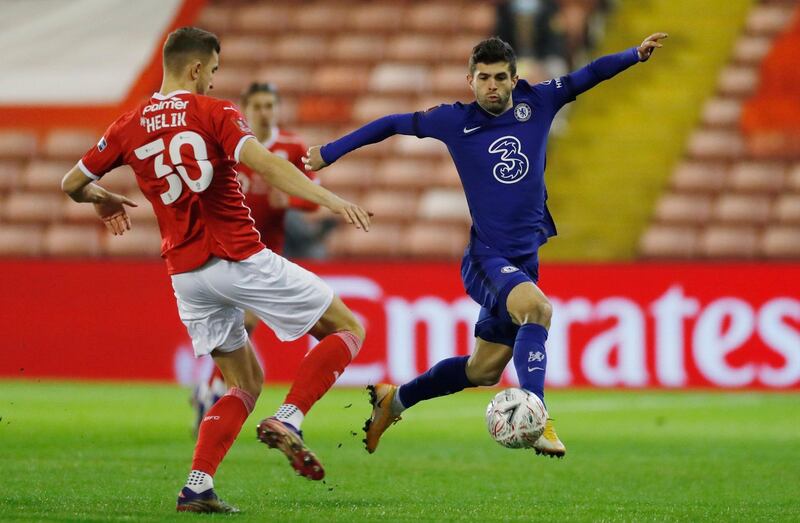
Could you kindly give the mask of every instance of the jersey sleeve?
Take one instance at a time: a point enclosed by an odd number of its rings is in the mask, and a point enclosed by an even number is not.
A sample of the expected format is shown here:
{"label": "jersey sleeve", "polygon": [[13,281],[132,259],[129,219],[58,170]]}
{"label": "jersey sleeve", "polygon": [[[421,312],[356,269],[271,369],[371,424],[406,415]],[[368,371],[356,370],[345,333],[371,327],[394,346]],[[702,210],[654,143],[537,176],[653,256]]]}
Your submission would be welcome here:
{"label": "jersey sleeve", "polygon": [[414,133],[417,137],[422,138],[429,137],[444,141],[447,136],[452,129],[457,127],[457,122],[453,121],[456,117],[456,107],[452,105],[443,104],[429,109],[425,111],[420,111],[413,114],[413,127]]}
{"label": "jersey sleeve", "polygon": [[95,146],[92,147],[81,159],[78,163],[78,166],[85,175],[93,180],[97,181],[108,172],[124,163],[123,158],[119,129],[119,121],[112,124],[106,131]]}
{"label": "jersey sleeve", "polygon": [[211,119],[215,134],[222,148],[226,155],[238,163],[241,149],[245,141],[250,138],[255,138],[253,133],[244,117],[236,106],[228,102],[223,102],[215,105],[211,111]]}
{"label": "jersey sleeve", "polygon": [[[541,82],[531,87],[526,81],[523,87],[535,93],[549,111],[554,114],[565,105],[575,100],[576,96],[566,76],[552,79]],[[519,81],[524,83],[524,80]]]}

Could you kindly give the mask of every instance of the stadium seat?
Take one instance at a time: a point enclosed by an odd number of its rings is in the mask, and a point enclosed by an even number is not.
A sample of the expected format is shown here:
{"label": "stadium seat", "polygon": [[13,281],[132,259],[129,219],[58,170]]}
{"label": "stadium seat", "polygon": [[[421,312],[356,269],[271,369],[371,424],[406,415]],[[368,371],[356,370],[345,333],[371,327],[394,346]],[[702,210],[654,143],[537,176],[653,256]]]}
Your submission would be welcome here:
{"label": "stadium seat", "polygon": [[64,194],[46,193],[12,192],[6,199],[0,212],[4,220],[8,222],[25,223],[51,223],[60,219],[67,198]]}
{"label": "stadium seat", "polygon": [[38,140],[36,134],[32,132],[19,129],[9,129],[0,131],[0,160],[26,160],[34,156],[37,152]]}
{"label": "stadium seat", "polygon": [[233,66],[242,66],[251,67],[256,64],[267,62],[271,55],[271,43],[268,38],[262,36],[255,38],[249,35],[230,35],[224,39],[224,48],[220,58],[223,60],[223,68],[219,71],[221,72],[226,68]]}
{"label": "stadium seat", "polygon": [[776,225],[768,228],[762,237],[760,246],[762,254],[769,258],[798,260],[800,257],[800,225],[790,226],[780,225]]}
{"label": "stadium seat", "polygon": [[130,199],[137,203],[138,207],[127,207],[126,210],[132,222],[132,228],[157,226],[157,221],[155,213],[151,204],[137,189],[125,195]]}
{"label": "stadium seat", "polygon": [[755,35],[746,35],[738,39],[734,47],[733,58],[737,63],[755,66],[762,61],[769,51],[772,46],[772,39],[768,37]]}
{"label": "stadium seat", "polygon": [[456,188],[463,190],[460,178],[456,169],[451,159],[448,157],[441,160],[434,165],[433,170],[431,185],[436,185],[440,187],[451,188]]}
{"label": "stadium seat", "polygon": [[139,257],[146,258],[154,258],[160,256],[161,242],[161,237],[158,228],[153,226],[143,226],[139,227],[134,227],[121,236],[115,236],[106,232],[102,236],[104,251],[108,254],[114,256]]}
{"label": "stadium seat", "polygon": [[727,66],[721,71],[718,85],[718,89],[723,95],[737,97],[745,97],[750,95],[756,90],[759,80],[758,70],[754,67],[748,66]]}
{"label": "stadium seat", "polygon": [[222,4],[211,4],[202,9],[197,22],[197,26],[204,28],[217,34],[227,33],[231,28],[233,21],[233,15],[235,11],[230,6]]}
{"label": "stadium seat", "polygon": [[322,185],[336,191],[355,188],[358,189],[367,188],[375,183],[376,175],[376,165],[374,161],[361,159],[352,159],[348,157],[325,168],[319,172]]}
{"label": "stadium seat", "polygon": [[452,65],[461,65],[462,71],[465,75],[468,71],[468,61],[473,48],[482,40],[486,38],[488,33],[471,33],[465,34],[460,31],[458,33],[451,36],[443,41],[440,55],[444,63],[448,62]]}
{"label": "stadium seat", "polygon": [[735,227],[723,225],[712,225],[701,233],[699,241],[700,254],[706,257],[716,259],[748,259],[756,257],[758,253],[759,238],[756,228],[747,226]]}
{"label": "stadium seat", "polygon": [[374,223],[368,233],[347,224],[342,224],[326,239],[326,246],[329,253],[333,256],[343,257],[347,256],[377,258],[390,258],[399,256],[404,254],[405,243],[403,239],[402,228],[399,224],[388,224]]}
{"label": "stadium seat", "polygon": [[412,107],[411,102],[408,97],[366,96],[360,98],[355,104],[353,110],[353,119],[358,125],[363,124],[390,114],[394,114],[400,112],[410,112],[418,109]]}
{"label": "stadium seat", "polygon": [[724,194],[719,197],[714,206],[713,217],[716,221],[728,224],[740,224],[763,225],[770,219],[770,197],[762,195],[734,194]]}
{"label": "stadium seat", "polygon": [[100,220],[94,209],[94,206],[89,204],[67,201],[63,208],[63,220],[70,223],[85,223],[97,226],[101,224]]}
{"label": "stadium seat", "polygon": [[[477,44],[479,40],[491,34],[495,29],[495,12],[496,8],[492,3],[486,2],[471,2],[461,10],[458,23],[458,33],[469,31],[475,32],[479,38],[474,41],[473,45]],[[469,56],[467,54],[462,56]]]}
{"label": "stadium seat", "polygon": [[790,194],[784,194],[778,197],[773,207],[773,217],[775,221],[781,224],[794,224],[800,226],[800,193],[794,193]]}
{"label": "stadium seat", "polygon": [[21,225],[4,223],[0,225],[0,256],[37,256],[41,254],[43,249],[43,229],[41,226],[27,225]]}
{"label": "stadium seat", "polygon": [[462,64],[447,64],[436,67],[433,72],[432,79],[432,86],[434,90],[448,94],[453,93],[460,95],[467,95],[469,92],[469,86],[467,80],[468,69]]}
{"label": "stadium seat", "polygon": [[16,189],[22,176],[23,168],[23,163],[19,161],[9,160],[0,160],[0,193],[10,190]]}
{"label": "stadium seat", "polygon": [[741,101],[734,98],[713,98],[705,104],[702,115],[702,121],[706,126],[715,127],[732,127],[738,124],[741,114],[742,108]]}
{"label": "stadium seat", "polygon": [[49,227],[44,234],[43,243],[43,250],[45,254],[52,256],[67,257],[76,256],[80,257],[87,256],[97,256],[101,251],[99,234],[101,230],[100,226],[92,224],[86,225],[61,225],[57,224]]}
{"label": "stadium seat", "polygon": [[420,198],[418,214],[419,218],[426,220],[461,223],[467,226],[471,223],[471,217],[463,191],[456,189],[433,188],[425,191]]}
{"label": "stadium seat", "polygon": [[105,188],[110,191],[122,194],[132,192],[139,193],[136,177],[132,169],[128,165],[123,165],[112,170],[104,175],[98,183]]}
{"label": "stadium seat", "polygon": [[356,9],[351,12],[349,17],[345,22],[350,29],[362,33],[381,33],[392,32],[398,30],[405,15],[403,6],[391,3],[383,3],[378,2],[365,4]]}
{"label": "stadium seat", "polygon": [[98,143],[101,136],[98,132],[92,130],[72,129],[61,129],[50,132],[47,136],[43,144],[42,151],[43,155],[51,159],[61,159],[70,161],[74,164],[91,148]]}
{"label": "stadium seat", "polygon": [[744,152],[744,144],[741,136],[736,131],[700,130],[694,132],[690,138],[688,146],[688,152],[690,157],[695,159],[712,160],[731,160],[740,157]]}
{"label": "stadium seat", "polygon": [[421,139],[414,136],[400,135],[395,138],[392,142],[392,150],[395,155],[399,157],[417,157],[442,158],[447,152],[446,146],[442,143],[432,138],[427,138]]}
{"label": "stadium seat", "polygon": [[370,73],[368,67],[357,65],[324,65],[317,68],[311,77],[310,81],[316,90],[322,93],[339,93],[346,94],[350,97],[365,90],[369,81]]}
{"label": "stadium seat", "polygon": [[373,69],[369,83],[369,89],[379,92],[404,92],[413,93],[422,91],[428,88],[429,80],[429,72],[428,68],[421,65],[405,65],[400,63],[384,62]]}
{"label": "stadium seat", "polygon": [[798,164],[790,169],[786,181],[786,185],[787,189],[796,192],[800,192],[800,164]]}
{"label": "stadium seat", "polygon": [[692,224],[699,225],[704,224],[711,218],[712,204],[712,199],[708,195],[695,193],[678,193],[676,194],[665,194],[657,203],[655,214],[655,219],[659,222],[671,224]]}
{"label": "stadium seat", "polygon": [[437,62],[439,59],[439,51],[442,46],[442,39],[434,35],[422,35],[415,33],[401,34],[392,38],[387,42],[386,49],[386,59],[401,62],[412,62],[416,63]]}
{"label": "stadium seat", "polygon": [[785,181],[785,170],[782,164],[771,162],[766,163],[754,162],[742,162],[734,165],[729,177],[729,186],[731,189],[743,192],[760,192],[775,193],[779,191],[784,187]]}
{"label": "stadium seat", "polygon": [[214,76],[212,96],[237,100],[242,92],[253,80],[253,69],[250,67],[237,66],[239,67],[224,67],[220,69],[219,73]]}
{"label": "stadium seat", "polygon": [[416,191],[399,191],[395,189],[385,190],[378,189],[378,190],[369,191],[361,203],[364,207],[374,213],[376,222],[384,223],[393,222],[407,222],[413,220],[416,215],[418,203],[418,197]]}
{"label": "stadium seat", "polygon": [[639,250],[642,257],[647,258],[686,259],[694,258],[698,251],[698,232],[694,227],[685,226],[655,225],[648,228],[640,240]]}
{"label": "stadium seat", "polygon": [[445,34],[453,32],[457,29],[461,16],[461,6],[455,4],[440,2],[422,2],[412,4],[403,20],[406,30],[413,32],[430,32],[436,34]]}
{"label": "stadium seat", "polygon": [[231,29],[247,33],[265,34],[282,31],[292,26],[293,8],[287,5],[279,6],[265,3],[265,4],[244,5],[232,8],[228,7],[232,12],[232,20]]}
{"label": "stadium seat", "polygon": [[271,54],[272,59],[280,60],[286,62],[294,62],[313,63],[325,60],[327,56],[328,43],[326,38],[318,35],[304,35],[292,33],[283,36],[277,39],[272,49]]}
{"label": "stadium seat", "polygon": [[417,258],[460,259],[469,240],[469,227],[465,225],[449,225],[425,223],[413,223],[404,239],[404,244],[406,251]]}
{"label": "stadium seat", "polygon": [[55,192],[60,191],[61,181],[65,174],[70,171],[80,157],[79,155],[75,161],[62,161],[34,160],[29,163],[23,172],[22,183],[21,185],[29,190],[45,192]]}
{"label": "stadium seat", "polygon": [[294,19],[294,29],[303,33],[315,33],[338,32],[344,23],[350,11],[335,4],[329,3],[315,3],[317,4],[304,5],[303,8]]}
{"label": "stadium seat", "polygon": [[383,39],[375,36],[360,34],[342,34],[333,40],[330,46],[329,53],[329,58],[332,62],[345,63],[373,63],[381,60],[384,56],[385,50],[385,43]]}
{"label": "stadium seat", "polygon": [[377,182],[385,187],[390,187],[412,189],[421,189],[430,186],[434,170],[434,166],[433,162],[417,159],[391,159],[380,163],[377,169]]}
{"label": "stadium seat", "polygon": [[[275,84],[282,94],[291,93],[308,90],[308,85],[313,70],[309,67],[298,65],[289,65],[267,62],[267,64],[260,68],[252,79],[245,84],[241,86],[240,90],[244,91],[251,81],[268,82]],[[284,107],[286,103],[286,99],[284,98],[281,105],[282,115],[284,115]]]}
{"label": "stadium seat", "polygon": [[783,30],[791,18],[791,15],[793,6],[789,3],[783,4],[777,2],[772,4],[766,4],[756,5],[749,13],[746,23],[746,29],[748,33],[755,35],[773,35]]}

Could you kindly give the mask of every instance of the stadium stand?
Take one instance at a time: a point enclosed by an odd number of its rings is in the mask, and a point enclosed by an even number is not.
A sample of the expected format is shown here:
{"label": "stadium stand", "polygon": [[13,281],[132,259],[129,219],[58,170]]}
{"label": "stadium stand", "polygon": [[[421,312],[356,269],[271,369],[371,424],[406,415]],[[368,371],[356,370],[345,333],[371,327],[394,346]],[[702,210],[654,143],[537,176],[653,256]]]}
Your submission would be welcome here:
{"label": "stadium stand", "polygon": [[796,2],[771,0],[755,4],[734,47],[728,64],[720,74],[715,96],[706,102],[698,128],[690,136],[685,157],[673,173],[670,185],[658,202],[651,225],[640,240],[640,254],[646,258],[683,258],[696,256],[717,259],[800,258],[800,193],[795,179],[800,155],[800,104],[797,100],[796,87],[800,78],[795,60],[800,49],[800,11]]}

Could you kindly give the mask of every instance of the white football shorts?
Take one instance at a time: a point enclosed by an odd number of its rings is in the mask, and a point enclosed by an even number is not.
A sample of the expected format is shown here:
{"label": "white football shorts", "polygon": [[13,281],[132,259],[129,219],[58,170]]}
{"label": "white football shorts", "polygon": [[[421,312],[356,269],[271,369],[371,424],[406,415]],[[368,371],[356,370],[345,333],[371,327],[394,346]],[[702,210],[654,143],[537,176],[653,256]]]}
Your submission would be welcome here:
{"label": "white football shorts", "polygon": [[334,294],[332,289],[319,277],[265,248],[243,261],[235,262],[212,257],[204,266],[189,272],[176,274],[171,277],[180,317],[189,332],[196,357],[206,355],[216,349],[225,352],[233,351],[244,345],[247,337],[244,327],[244,308],[253,311],[283,341],[290,341],[301,337],[313,327],[331,304]]}

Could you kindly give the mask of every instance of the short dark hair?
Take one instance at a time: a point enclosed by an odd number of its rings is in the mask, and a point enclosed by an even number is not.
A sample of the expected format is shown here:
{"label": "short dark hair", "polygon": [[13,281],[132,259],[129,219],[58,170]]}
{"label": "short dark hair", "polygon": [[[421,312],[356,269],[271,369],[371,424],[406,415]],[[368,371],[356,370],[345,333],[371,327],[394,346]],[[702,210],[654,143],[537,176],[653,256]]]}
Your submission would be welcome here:
{"label": "short dark hair", "polygon": [[474,47],[469,62],[469,69],[471,74],[474,74],[476,64],[480,63],[489,64],[501,62],[505,62],[509,63],[510,73],[512,77],[516,75],[516,56],[512,47],[506,42],[496,36],[491,38],[484,40]]}
{"label": "short dark hair", "polygon": [[252,82],[249,86],[241,95],[241,106],[243,107],[247,105],[251,96],[258,93],[270,93],[275,95],[277,100],[279,97],[279,92],[277,87],[275,84],[268,82]]}
{"label": "short dark hair", "polygon": [[165,69],[176,70],[186,65],[189,60],[198,56],[204,59],[208,57],[215,51],[219,53],[221,49],[219,39],[214,33],[195,27],[182,27],[170,33],[163,47],[163,59]]}

